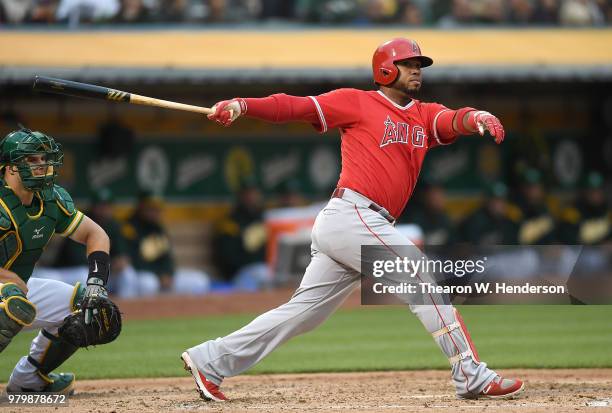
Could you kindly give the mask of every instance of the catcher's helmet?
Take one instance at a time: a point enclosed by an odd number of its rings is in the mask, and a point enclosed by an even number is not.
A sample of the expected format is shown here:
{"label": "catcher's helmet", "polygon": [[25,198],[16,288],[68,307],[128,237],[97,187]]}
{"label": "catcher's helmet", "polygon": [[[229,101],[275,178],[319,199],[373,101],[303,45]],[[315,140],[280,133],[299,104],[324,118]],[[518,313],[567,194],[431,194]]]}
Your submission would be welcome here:
{"label": "catcher's helmet", "polygon": [[[34,192],[40,191],[52,187],[57,175],[57,169],[63,164],[63,153],[59,144],[51,137],[41,132],[33,131],[26,129],[11,132],[0,141],[0,167],[4,167],[8,166],[16,168],[20,176],[23,186],[27,189]],[[42,162],[34,165],[28,163],[27,157],[33,155],[42,155]]]}
{"label": "catcher's helmet", "polygon": [[434,62],[431,58],[422,55],[420,48],[416,41],[409,39],[401,38],[397,38],[388,41],[380,45],[375,51],[372,60],[373,77],[375,82],[380,85],[390,85],[397,77],[399,72],[395,62],[411,58],[419,58],[421,62],[421,67],[431,66]]}

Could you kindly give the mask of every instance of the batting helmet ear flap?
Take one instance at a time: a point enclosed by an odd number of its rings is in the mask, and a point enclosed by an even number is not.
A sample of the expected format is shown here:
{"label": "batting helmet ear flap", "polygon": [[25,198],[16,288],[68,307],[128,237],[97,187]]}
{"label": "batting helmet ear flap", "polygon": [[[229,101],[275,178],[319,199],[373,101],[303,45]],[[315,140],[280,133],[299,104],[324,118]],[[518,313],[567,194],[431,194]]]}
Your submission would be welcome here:
{"label": "batting helmet ear flap", "polygon": [[388,79],[389,84],[390,83],[394,81],[396,76],[397,76],[397,73],[393,73],[394,71],[387,68],[381,67],[379,70],[383,78]]}
{"label": "batting helmet ear flap", "polygon": [[398,75],[399,70],[395,64],[397,61],[414,58],[418,58],[421,62],[422,67],[426,67],[433,64],[433,60],[427,56],[423,56],[419,47],[416,41],[408,39],[398,38],[386,42],[380,45],[375,51],[372,60],[373,77],[375,82],[380,85],[388,85],[394,82]]}

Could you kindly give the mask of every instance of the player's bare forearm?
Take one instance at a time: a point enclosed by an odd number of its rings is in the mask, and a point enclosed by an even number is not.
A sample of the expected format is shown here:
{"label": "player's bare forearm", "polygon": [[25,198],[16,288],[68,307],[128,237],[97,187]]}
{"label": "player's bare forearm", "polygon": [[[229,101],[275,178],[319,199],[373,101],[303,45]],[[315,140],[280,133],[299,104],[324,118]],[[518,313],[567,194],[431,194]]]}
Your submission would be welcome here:
{"label": "player's bare forearm", "polygon": [[26,283],[15,273],[9,270],[3,269],[5,268],[0,268],[0,284],[9,283],[14,283],[27,295],[28,289]]}
{"label": "player's bare forearm", "polygon": [[109,254],[110,248],[110,241],[108,236],[104,230],[96,223],[88,217],[86,215],[78,228],[70,237],[73,240],[82,244],[86,245],[87,255],[89,255],[93,252],[98,251],[102,251]]}
{"label": "player's bare forearm", "polygon": [[86,246],[89,272],[87,280],[87,285],[81,303],[81,307],[84,312],[84,319],[85,325],[91,324],[99,310],[101,305],[108,299],[108,292],[106,287],[110,273],[110,241],[108,236],[104,230],[96,223],[85,215],[79,227],[70,238]]}

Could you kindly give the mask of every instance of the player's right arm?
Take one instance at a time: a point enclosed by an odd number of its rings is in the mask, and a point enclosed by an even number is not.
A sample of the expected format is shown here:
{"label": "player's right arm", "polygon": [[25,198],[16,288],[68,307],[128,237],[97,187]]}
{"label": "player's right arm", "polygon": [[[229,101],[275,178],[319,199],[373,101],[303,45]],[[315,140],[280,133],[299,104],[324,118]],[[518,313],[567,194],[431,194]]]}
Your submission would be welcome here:
{"label": "player's right arm", "polygon": [[263,98],[236,98],[219,102],[213,106],[214,113],[207,117],[225,126],[229,126],[240,116],[246,116],[274,123],[282,123],[294,121],[300,121],[310,123],[321,133],[325,132],[329,129],[339,127],[349,127],[359,122],[361,114],[359,91],[355,89],[338,89],[321,95],[304,97],[281,94],[276,94]]}

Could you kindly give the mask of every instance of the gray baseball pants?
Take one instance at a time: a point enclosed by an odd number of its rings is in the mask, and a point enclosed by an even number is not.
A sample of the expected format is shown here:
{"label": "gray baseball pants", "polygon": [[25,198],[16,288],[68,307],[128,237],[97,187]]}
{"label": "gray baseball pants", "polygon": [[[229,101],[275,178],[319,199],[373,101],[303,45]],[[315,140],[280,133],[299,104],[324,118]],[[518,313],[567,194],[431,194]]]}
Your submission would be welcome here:
{"label": "gray baseball pants", "polygon": [[[368,208],[372,201],[353,191],[346,190],[343,199],[333,198],[317,216],[312,233],[312,258],[299,287],[288,302],[259,316],[242,328],[224,337],[208,341],[187,350],[191,358],[201,372],[213,383],[220,385],[224,378],[237,375],[253,366],[279,346],[291,338],[314,329],[330,316],[360,283],[361,245],[414,245],[402,235],[380,214]],[[431,297],[424,297],[426,305],[409,305],[410,309],[419,319],[451,363],[452,378],[458,395],[467,396],[481,392],[497,374],[484,363],[478,360],[468,335],[458,314],[452,305],[444,304]]]}

